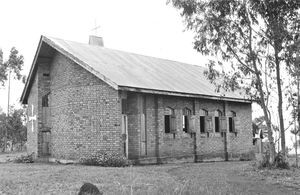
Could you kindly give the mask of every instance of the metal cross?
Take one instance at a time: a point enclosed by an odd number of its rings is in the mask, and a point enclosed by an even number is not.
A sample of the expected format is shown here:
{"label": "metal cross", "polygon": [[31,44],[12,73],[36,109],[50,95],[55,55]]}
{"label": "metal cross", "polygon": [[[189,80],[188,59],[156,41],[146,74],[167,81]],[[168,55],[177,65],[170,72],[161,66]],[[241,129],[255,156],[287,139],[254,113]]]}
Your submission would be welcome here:
{"label": "metal cross", "polygon": [[33,116],[33,111],[34,107],[32,104],[31,115],[30,117],[29,115],[29,121],[33,122],[32,123],[32,133],[34,130],[34,126],[33,121],[36,120],[36,115]]}
{"label": "metal cross", "polygon": [[98,25],[97,26],[97,22],[95,18],[95,27],[92,29],[90,30],[95,32],[94,33],[97,37],[97,30],[102,26]]}
{"label": "metal cross", "polygon": [[95,35],[97,35],[97,30],[102,26],[99,25],[97,26],[92,29],[91,30],[91,31],[95,31]]}

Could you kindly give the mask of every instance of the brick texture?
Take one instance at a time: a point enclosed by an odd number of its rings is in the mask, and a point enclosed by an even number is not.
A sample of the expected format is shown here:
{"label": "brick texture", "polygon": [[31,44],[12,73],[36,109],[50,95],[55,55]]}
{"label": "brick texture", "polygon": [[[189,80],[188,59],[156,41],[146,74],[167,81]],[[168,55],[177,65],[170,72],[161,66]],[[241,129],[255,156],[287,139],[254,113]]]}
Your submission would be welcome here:
{"label": "brick texture", "polygon": [[[34,153],[35,156],[37,156],[38,144],[38,131],[37,133],[38,120],[29,121],[28,119],[27,128],[27,152],[32,153]],[[28,103],[27,114],[28,118],[38,114],[37,110],[38,106],[38,76],[36,76],[32,85],[28,99]]]}
{"label": "brick texture", "polygon": [[[227,127],[226,137],[227,149],[229,159],[253,153],[252,138],[251,113],[251,104],[247,103],[227,102],[203,99],[188,98],[156,95],[156,96],[149,94],[132,93],[128,95],[129,119],[129,137],[131,138],[129,142],[129,158],[150,158],[157,157],[161,158],[172,157],[178,157],[197,156],[201,160],[217,158],[225,159],[225,145],[224,134],[213,132],[208,135],[205,133],[200,134],[200,109],[204,109],[208,111],[209,115],[214,115],[215,110],[220,110],[228,116],[232,110],[234,111],[239,122],[236,126],[239,130],[237,134],[229,132]],[[140,133],[141,125],[139,119],[141,112],[138,106],[138,98],[142,96],[146,106],[145,111],[146,115],[147,147],[146,155],[141,156],[140,145]],[[193,115],[196,115],[196,140],[191,134],[187,133],[182,130],[182,117],[184,108],[190,109]],[[176,134],[166,134],[164,131],[164,111],[166,107],[170,107],[175,110],[177,131]],[[157,112],[155,112],[155,101],[157,101]],[[215,125],[213,119],[213,127]]]}
{"label": "brick texture", "polygon": [[[50,149],[51,157],[63,159],[77,159],[89,156],[98,151],[120,151],[120,141],[121,136],[120,127],[120,119],[121,121],[119,96],[118,92],[111,87],[62,55],[57,53],[54,57],[52,62],[44,65],[39,64],[37,77],[42,79],[37,79],[39,83],[35,82],[31,90],[28,102],[29,108],[31,104],[39,105],[38,120],[40,124],[38,130],[33,132],[43,131],[41,105],[42,94],[50,92],[50,99],[49,106],[51,110],[51,140]],[[42,139],[40,135],[38,140],[37,133],[33,134],[29,131],[28,136],[29,140],[28,144],[31,151],[38,153],[37,148],[37,142],[41,146]],[[40,96],[37,95],[37,84],[42,90],[39,91]],[[40,75],[49,73],[49,79]],[[27,127],[30,128],[30,122]]]}
{"label": "brick texture", "polygon": [[[98,151],[109,151],[124,152],[121,129],[121,100],[125,92],[117,91],[101,80],[61,54],[57,52],[51,61],[39,62],[38,67],[28,100],[28,116],[31,116],[32,104],[34,108],[34,115],[37,115],[37,121],[28,122],[28,152],[35,152],[37,156],[42,156],[43,140],[43,132],[50,131],[50,156],[54,158],[78,160],[82,157],[87,157]],[[150,159],[156,159],[150,162],[166,162],[165,158],[182,158],[187,159],[191,157],[200,160],[220,158],[225,159],[225,141],[224,134],[214,132],[210,133],[200,133],[200,109],[206,109],[209,115],[213,115],[216,110],[220,110],[228,116],[230,112],[234,111],[239,122],[236,127],[240,131],[236,133],[229,133],[227,126],[226,139],[226,146],[229,159],[253,152],[252,140],[251,111],[251,104],[247,103],[229,102],[214,100],[170,96],[127,92],[125,97],[127,101],[128,131],[128,158],[137,160]],[[195,137],[182,130],[183,108],[188,108],[196,118],[196,132]],[[173,108],[175,112],[177,130],[175,134],[165,134],[164,129],[164,114],[167,107]],[[42,97],[49,92],[49,107],[51,115],[51,124],[47,127],[43,122]],[[145,142],[142,143],[142,131],[145,125]],[[145,116],[145,124],[142,124],[141,115]],[[34,131],[30,131],[33,123]]]}

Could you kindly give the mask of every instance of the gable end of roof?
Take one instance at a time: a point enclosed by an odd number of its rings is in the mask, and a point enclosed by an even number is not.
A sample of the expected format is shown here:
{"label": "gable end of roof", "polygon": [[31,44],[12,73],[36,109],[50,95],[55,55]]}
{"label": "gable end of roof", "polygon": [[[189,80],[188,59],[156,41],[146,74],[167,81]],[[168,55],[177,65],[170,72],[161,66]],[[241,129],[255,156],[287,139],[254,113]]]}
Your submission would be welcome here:
{"label": "gable end of roof", "polygon": [[37,68],[37,59],[38,59],[42,44],[47,44],[54,49],[73,61],[82,67],[89,72],[93,74],[97,77],[102,80],[116,90],[119,88],[117,84],[112,81],[104,75],[94,69],[86,63],[82,61],[75,56],[65,50],[58,45],[53,42],[53,41],[42,35],[39,42],[35,55],[32,65],[30,69],[28,77],[26,81],[25,86],[21,95],[20,102],[23,104],[27,104],[28,95],[29,95],[32,84],[34,80],[35,75]]}

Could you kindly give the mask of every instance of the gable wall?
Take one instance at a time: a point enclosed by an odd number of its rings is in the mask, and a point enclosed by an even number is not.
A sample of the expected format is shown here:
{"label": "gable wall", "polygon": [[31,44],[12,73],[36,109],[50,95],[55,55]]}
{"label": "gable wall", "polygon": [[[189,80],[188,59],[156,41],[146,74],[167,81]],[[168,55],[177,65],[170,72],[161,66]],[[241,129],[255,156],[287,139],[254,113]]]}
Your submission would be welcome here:
{"label": "gable wall", "polygon": [[29,122],[29,117],[31,117],[33,112],[33,116],[36,115],[37,117],[38,113],[37,111],[38,105],[38,76],[36,76],[34,80],[28,97],[28,101],[27,114],[28,118],[27,123],[27,152],[31,154],[32,153],[36,154],[34,155],[36,156],[38,152],[38,135],[37,130],[38,124],[38,120],[30,121]]}
{"label": "gable wall", "polygon": [[33,84],[30,90],[30,93],[28,98],[28,102],[27,115],[28,117],[32,116],[32,108],[33,110],[33,116],[36,116],[36,121],[35,119],[33,123],[34,125],[32,130],[32,122],[28,120],[27,125],[27,138],[28,152],[30,153],[34,152],[36,156],[41,156],[42,146],[42,131],[44,131],[45,130],[42,122],[42,96],[49,92],[50,90],[50,81],[49,77],[46,77],[42,74],[47,73],[49,73],[49,62],[43,61],[39,61],[38,64],[38,68],[36,73],[35,76]]}
{"label": "gable wall", "polygon": [[[42,151],[45,146],[43,143],[43,132],[50,130],[47,128],[45,128],[45,124],[43,124],[43,118],[42,97],[46,95],[46,94],[50,92],[50,75],[49,77],[50,71],[50,60],[39,63],[37,74],[38,80],[38,112],[37,116],[38,120],[38,152],[38,156],[42,156],[43,155]],[[52,146],[50,145],[49,145],[50,147]]]}
{"label": "gable wall", "polygon": [[99,79],[59,53],[56,54],[50,67],[50,78],[51,82],[50,87],[50,104],[52,120],[51,137],[51,154],[53,158],[72,159],[77,159],[89,156],[99,150],[114,151],[120,151],[120,103],[118,100],[118,92]]}
{"label": "gable wall", "polygon": [[[199,160],[218,158],[224,159],[224,137],[221,136],[221,133],[210,133],[209,136],[200,133],[200,109],[205,109],[209,111],[209,115],[214,115],[214,111],[218,109],[223,111],[225,107],[226,116],[231,111],[235,111],[240,122],[239,126],[240,132],[236,135],[227,131],[227,149],[229,158],[238,157],[241,155],[252,153],[253,148],[252,143],[251,108],[251,104],[232,102],[226,102],[213,100],[166,96],[136,93],[129,93],[127,97],[128,101],[129,149],[129,158],[134,159],[153,157],[159,157],[163,159],[165,157],[179,157],[194,156],[195,152],[194,146],[195,140],[190,134],[186,133],[182,130],[182,111],[184,107],[189,108],[196,117],[196,152]],[[166,134],[164,131],[164,108],[169,107],[175,109],[177,134]],[[140,116],[143,112],[146,117],[146,133],[147,150],[146,155],[142,155],[141,148],[141,132],[141,123]],[[140,101],[147,101],[144,104],[138,103]],[[145,109],[140,105],[146,105]]]}

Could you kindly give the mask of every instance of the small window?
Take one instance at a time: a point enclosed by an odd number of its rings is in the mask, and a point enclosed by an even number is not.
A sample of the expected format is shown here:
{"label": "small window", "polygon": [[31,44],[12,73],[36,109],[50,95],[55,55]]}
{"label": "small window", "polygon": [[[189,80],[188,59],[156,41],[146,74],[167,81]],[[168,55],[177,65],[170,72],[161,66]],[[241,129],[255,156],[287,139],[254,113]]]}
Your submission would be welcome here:
{"label": "small window", "polygon": [[235,121],[236,113],[232,111],[231,111],[229,115],[228,121],[229,123],[229,132],[233,133],[234,131],[235,133]]}
{"label": "small window", "polygon": [[222,116],[222,112],[218,110],[215,112],[215,132],[218,133],[220,132],[220,116]]}
{"label": "small window", "polygon": [[206,120],[206,116],[208,115],[208,111],[203,109],[201,109],[199,115],[200,113],[200,133],[205,133],[205,132],[206,124],[205,126]]}
{"label": "small window", "polygon": [[189,127],[189,118],[191,115],[191,110],[187,108],[186,108],[184,109],[183,109],[182,124],[182,128],[185,133],[188,133]]}
{"label": "small window", "polygon": [[171,116],[169,115],[165,115],[164,117],[165,129],[165,133],[170,133],[171,132],[170,123]]}
{"label": "small window", "polygon": [[49,93],[45,95],[42,97],[42,107],[49,107]]}
{"label": "small window", "polygon": [[164,121],[165,133],[175,133],[176,129],[176,119],[174,109],[170,108],[166,108],[165,110]]}
{"label": "small window", "polygon": [[182,117],[183,123],[183,130],[186,134],[188,132],[189,124],[188,125],[189,120],[188,122],[188,116],[187,115],[183,115],[183,119]]}
{"label": "small window", "polygon": [[219,117],[215,117],[215,132],[220,132],[219,121]]}
{"label": "small window", "polygon": [[235,126],[233,124],[234,122],[232,117],[229,117],[229,132],[234,132],[233,127]]}
{"label": "small window", "polygon": [[205,133],[205,116],[200,116],[200,133]]}

